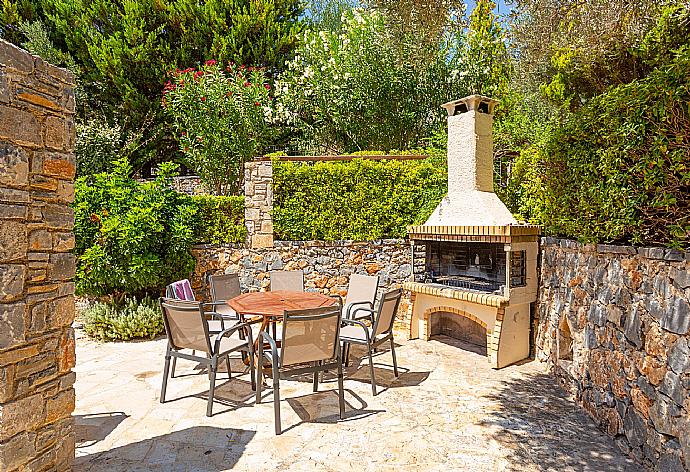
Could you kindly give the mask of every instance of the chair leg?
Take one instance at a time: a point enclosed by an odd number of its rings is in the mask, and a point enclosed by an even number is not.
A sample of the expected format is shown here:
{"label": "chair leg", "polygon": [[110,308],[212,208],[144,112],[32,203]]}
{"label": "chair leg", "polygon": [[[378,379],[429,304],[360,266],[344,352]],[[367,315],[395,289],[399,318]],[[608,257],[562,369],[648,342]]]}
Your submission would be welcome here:
{"label": "chair leg", "polygon": [[228,378],[231,379],[231,371],[229,354],[227,355],[226,356],[226,365],[228,373]]}
{"label": "chair leg", "polygon": [[[249,364],[251,380],[251,384],[252,390],[256,391],[257,390],[256,379],[255,367],[254,362],[255,364],[255,359],[253,351],[249,351],[249,356],[250,362]],[[244,351],[241,352],[246,355]]]}
{"label": "chair leg", "polygon": [[257,404],[261,403],[261,396],[263,384],[263,347],[260,341],[259,346],[258,357],[256,361],[257,376],[256,381],[256,398],[255,403]]}
{"label": "chair leg", "polygon": [[375,397],[376,393],[376,385],[374,369],[373,362],[372,353],[372,349],[371,345],[367,345],[369,364],[371,378],[372,392]]}
{"label": "chair leg", "polygon": [[210,376],[210,385],[208,398],[207,411],[206,415],[209,417],[212,416],[212,411],[215,385],[217,366],[217,357],[213,356],[211,360],[211,365],[209,366]]}
{"label": "chair leg", "polygon": [[280,435],[282,431],[281,430],[280,399],[279,374],[277,363],[274,356],[272,373],[273,377],[273,386],[274,406],[275,428],[275,434]]}
{"label": "chair leg", "polygon": [[[161,391],[160,400],[161,404],[165,402],[165,397],[169,372],[171,355],[170,352],[171,350],[169,346],[168,346],[165,357],[164,372]],[[174,362],[175,357],[172,361]]]}
{"label": "chair leg", "polygon": [[395,351],[394,344],[394,340],[392,336],[390,340],[392,358],[393,360],[394,373],[395,377],[399,376]]}
{"label": "chair leg", "polygon": [[345,407],[344,400],[343,370],[342,362],[338,362],[338,369],[337,373],[338,377],[339,401],[339,407],[340,419],[343,419]]}
{"label": "chair leg", "polygon": [[172,369],[171,373],[170,378],[174,378],[175,377],[176,359],[178,358],[174,357],[172,359]]}
{"label": "chair leg", "polygon": [[[317,392],[318,390],[319,375],[320,371],[316,370],[313,375],[313,392]],[[317,366],[321,363],[317,361],[314,366]]]}

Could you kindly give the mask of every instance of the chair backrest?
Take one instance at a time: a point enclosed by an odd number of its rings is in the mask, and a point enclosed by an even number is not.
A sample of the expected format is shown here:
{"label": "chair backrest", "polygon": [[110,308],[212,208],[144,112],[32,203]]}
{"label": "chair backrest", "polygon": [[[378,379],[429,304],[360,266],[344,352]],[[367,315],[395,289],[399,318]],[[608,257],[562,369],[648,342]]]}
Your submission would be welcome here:
{"label": "chair backrest", "polygon": [[368,276],[357,274],[352,274],[349,281],[348,290],[345,302],[345,306],[355,302],[372,302],[372,307],[375,301],[378,288],[379,280],[378,276]]}
{"label": "chair backrest", "polygon": [[281,290],[303,292],[304,290],[304,273],[300,270],[293,271],[270,271],[270,291],[277,291]]}
{"label": "chair backrest", "polygon": [[160,305],[162,310],[165,328],[169,343],[175,349],[192,349],[201,351],[210,354],[212,351],[209,336],[208,322],[204,313],[203,307],[201,303],[193,301],[178,300],[169,298],[160,298]]}
{"label": "chair backrest", "polygon": [[194,301],[195,297],[192,290],[190,281],[187,278],[182,280],[178,281],[171,284],[166,287],[166,297],[168,298],[182,300]]}
{"label": "chair backrest", "polygon": [[402,294],[402,289],[398,288],[390,291],[383,294],[380,302],[377,316],[373,327],[374,337],[392,331],[393,325]]}
{"label": "chair backrest", "polygon": [[332,306],[301,310],[285,311],[283,321],[283,333],[280,365],[285,366],[302,363],[333,359],[337,357],[340,348],[339,337],[339,332],[341,320],[341,311],[337,304]]}
{"label": "chair backrest", "polygon": [[209,280],[211,297],[213,301],[227,301],[241,294],[241,291],[239,277],[236,273],[230,273],[232,274],[214,275],[210,276]]}

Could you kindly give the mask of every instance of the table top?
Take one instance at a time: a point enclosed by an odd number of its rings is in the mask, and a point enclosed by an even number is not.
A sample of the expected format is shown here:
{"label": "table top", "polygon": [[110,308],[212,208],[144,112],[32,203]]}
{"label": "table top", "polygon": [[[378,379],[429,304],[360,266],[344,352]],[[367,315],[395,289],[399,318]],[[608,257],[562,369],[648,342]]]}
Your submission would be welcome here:
{"label": "table top", "polygon": [[294,310],[316,308],[334,305],[337,301],[333,298],[319,293],[309,292],[281,291],[272,291],[267,292],[256,292],[243,294],[231,299],[227,301],[228,305],[239,314],[248,315],[282,316],[285,310]]}

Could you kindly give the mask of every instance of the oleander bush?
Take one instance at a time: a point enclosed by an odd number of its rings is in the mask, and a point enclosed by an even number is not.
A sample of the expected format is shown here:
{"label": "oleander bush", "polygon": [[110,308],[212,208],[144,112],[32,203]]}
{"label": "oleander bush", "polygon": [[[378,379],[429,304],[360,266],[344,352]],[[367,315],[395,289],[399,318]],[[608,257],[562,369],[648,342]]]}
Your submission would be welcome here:
{"label": "oleander bush", "polygon": [[191,199],[196,211],[194,239],[196,243],[221,244],[245,242],[247,232],[244,222],[244,196],[225,196],[193,195]]}
{"label": "oleander bush", "polygon": [[445,152],[436,150],[425,150],[431,157],[421,160],[380,160],[354,159],[350,161],[332,161],[309,163],[274,160],[273,166],[274,192],[273,220],[276,237],[283,240],[368,240],[405,237],[407,225],[424,222],[447,191]]}
{"label": "oleander bush", "polygon": [[84,321],[84,330],[90,336],[103,341],[114,341],[119,340],[124,341],[139,338],[153,338],[164,332],[164,323],[158,301],[148,297],[137,299],[133,297],[124,297],[116,301],[98,301],[82,312],[82,317]]}

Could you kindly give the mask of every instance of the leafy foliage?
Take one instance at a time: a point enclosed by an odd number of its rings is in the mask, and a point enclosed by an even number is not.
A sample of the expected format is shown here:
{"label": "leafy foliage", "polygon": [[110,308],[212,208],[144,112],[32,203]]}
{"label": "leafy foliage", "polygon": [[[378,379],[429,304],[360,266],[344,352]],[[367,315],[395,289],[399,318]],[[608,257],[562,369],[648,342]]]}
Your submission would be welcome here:
{"label": "leafy foliage", "polygon": [[285,59],[291,57],[301,26],[299,19],[302,4],[297,0],[275,0],[258,2],[253,0],[175,0],[164,2],[157,0],[41,0],[46,24],[54,36],[58,37],[82,70],[82,80],[108,121],[119,124],[125,134],[143,130],[146,146],[138,147],[131,160],[137,164],[150,159],[165,160],[175,156],[178,147],[176,141],[167,128],[166,117],[160,107],[160,91],[169,71],[213,57],[221,63],[234,62],[263,66],[272,71],[280,69]]}
{"label": "leafy foliage", "polygon": [[102,341],[113,341],[120,340],[124,341],[139,338],[154,338],[165,330],[161,311],[157,301],[147,297],[138,300],[130,297],[126,297],[118,302],[105,302],[99,301],[87,308],[82,314],[84,321],[84,330],[90,336]]}
{"label": "leafy foliage", "polygon": [[440,104],[465,95],[451,50],[437,50],[431,61],[420,63],[417,59],[416,45],[409,37],[395,37],[387,27],[385,18],[381,13],[356,10],[345,14],[342,33],[326,31],[306,31],[295,58],[281,76],[276,88],[278,103],[276,109],[277,117],[296,133],[298,147],[303,150],[314,150],[320,152],[354,152],[367,149],[387,150],[394,149],[408,149],[419,145],[445,122]]}
{"label": "leafy foliage", "polygon": [[244,196],[221,196],[193,195],[191,200],[196,209],[197,221],[195,227],[194,239],[196,243],[223,244],[245,242],[247,232],[244,222]]}
{"label": "leafy foliage", "polygon": [[167,164],[161,166],[158,178],[154,182],[140,183],[130,178],[131,168],[125,159],[120,159],[111,173],[103,173],[77,179],[75,187],[75,226],[76,246],[75,251],[78,256],[76,286],[78,293],[99,296],[116,293],[124,293],[137,296],[159,293],[166,284],[188,276],[193,268],[194,261],[189,249],[193,241],[193,228],[191,224],[195,211],[188,198],[172,190],[170,179],[173,174],[174,166]]}
{"label": "leafy foliage", "polygon": [[273,165],[274,191],[274,229],[278,239],[293,240],[338,240],[342,239],[369,240],[387,237],[405,237],[407,225],[425,221],[446,192],[446,165],[442,151],[428,150],[433,156],[423,160],[388,160],[376,161],[363,159],[341,162],[317,162],[312,164],[275,160]]}
{"label": "leafy foliage", "polygon": [[690,241],[690,112],[688,105],[690,101],[690,43],[671,51],[658,47],[659,38],[668,41],[669,36],[658,31],[678,31],[688,20],[687,12],[675,11],[663,18],[658,28],[650,32],[637,55],[656,49],[657,54],[647,57],[657,65],[647,77],[608,89],[605,93],[595,95],[540,145],[529,148],[519,156],[513,178],[517,183],[521,213],[544,225],[549,233],[574,237],[587,241],[629,241],[636,243],[688,246]]}
{"label": "leafy foliage", "polygon": [[104,120],[91,120],[82,124],[77,124],[77,132],[75,152],[77,159],[77,173],[81,176],[91,175],[111,171],[119,158],[128,156],[124,137],[119,126],[109,126]]}
{"label": "leafy foliage", "polygon": [[191,68],[175,72],[172,82],[168,82],[163,93],[163,105],[174,121],[175,128],[178,132],[180,145],[188,166],[195,170],[204,182],[219,195],[239,193],[242,180],[243,164],[257,155],[267,138],[268,120],[271,115],[269,92],[270,87],[262,70],[231,65],[227,69],[227,75],[215,60],[209,60],[197,70]]}

